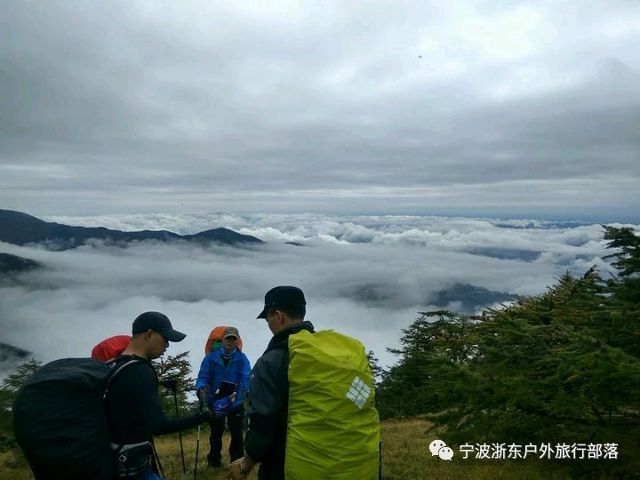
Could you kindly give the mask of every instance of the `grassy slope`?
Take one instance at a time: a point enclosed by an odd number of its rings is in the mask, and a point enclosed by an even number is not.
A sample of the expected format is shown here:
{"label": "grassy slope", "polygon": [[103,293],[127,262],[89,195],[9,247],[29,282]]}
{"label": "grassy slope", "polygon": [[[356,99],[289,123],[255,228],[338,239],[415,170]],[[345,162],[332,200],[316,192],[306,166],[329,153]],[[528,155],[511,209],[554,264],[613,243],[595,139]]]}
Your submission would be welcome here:
{"label": "grassy slope", "polygon": [[[484,480],[509,480],[564,479],[570,477],[561,473],[551,471],[545,461],[521,462],[493,461],[475,462],[468,460],[462,460],[456,447],[454,459],[449,462],[431,456],[427,445],[438,436],[432,432],[427,432],[430,423],[423,420],[415,419],[402,421],[387,421],[382,424],[383,456],[383,479],[388,480],[436,479],[449,480],[479,479]],[[164,470],[169,480],[192,480],[196,446],[196,430],[184,433],[183,438],[187,473],[182,473],[182,465],[179,446],[178,435],[161,437],[156,440],[157,446]],[[33,480],[30,470],[19,453],[12,451],[0,454],[0,480]],[[206,457],[208,450],[208,428],[202,428],[200,438],[198,478],[202,480],[219,480],[226,479],[225,469],[212,470],[207,468]],[[254,480],[258,477],[255,470],[248,478]],[[228,444],[228,437],[225,433],[225,450]],[[229,462],[225,451],[223,461]]]}

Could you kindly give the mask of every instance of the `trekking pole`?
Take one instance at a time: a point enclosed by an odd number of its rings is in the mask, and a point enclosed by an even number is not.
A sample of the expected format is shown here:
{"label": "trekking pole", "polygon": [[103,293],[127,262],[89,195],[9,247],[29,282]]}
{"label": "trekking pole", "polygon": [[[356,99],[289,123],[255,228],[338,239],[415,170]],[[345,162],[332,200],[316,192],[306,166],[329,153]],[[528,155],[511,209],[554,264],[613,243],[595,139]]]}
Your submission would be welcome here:
{"label": "trekking pole", "polygon": [[379,465],[378,480],[382,480],[382,440],[380,440],[379,443]]}
{"label": "trekking pole", "polygon": [[[194,480],[197,480],[198,462],[199,447],[200,439],[200,434],[201,424],[199,424],[197,430],[196,452],[195,457],[194,476]],[[203,408],[203,403],[202,399],[199,399],[199,413],[201,413]]]}
{"label": "trekking pole", "polygon": [[155,444],[153,438],[151,440],[152,451],[153,453],[153,457],[152,457],[158,468],[158,472],[155,472],[160,474],[161,478],[164,479],[166,478],[164,472],[163,468],[160,462],[159,456],[155,447]]}
{"label": "trekking pole", "polygon": [[[181,457],[182,461],[183,473],[186,473],[185,458],[184,454],[182,436],[181,431],[179,431],[179,438]],[[176,411],[176,416],[179,417],[179,414],[177,398],[177,385],[173,390],[175,407]]]}

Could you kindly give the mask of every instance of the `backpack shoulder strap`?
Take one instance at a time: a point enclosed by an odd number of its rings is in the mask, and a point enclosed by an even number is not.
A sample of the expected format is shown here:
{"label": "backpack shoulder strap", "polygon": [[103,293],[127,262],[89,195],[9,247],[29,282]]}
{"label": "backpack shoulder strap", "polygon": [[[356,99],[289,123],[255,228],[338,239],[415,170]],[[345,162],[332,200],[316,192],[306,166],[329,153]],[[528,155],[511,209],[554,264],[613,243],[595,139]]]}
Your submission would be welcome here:
{"label": "backpack shoulder strap", "polygon": [[107,385],[113,380],[115,376],[128,366],[137,363],[141,363],[141,361],[136,359],[130,359],[126,361],[119,364],[115,364],[110,370],[107,376]]}
{"label": "backpack shoulder strap", "polygon": [[114,359],[113,361],[108,364],[110,368],[105,380],[106,385],[105,388],[104,398],[106,398],[111,384],[114,379],[122,370],[131,365],[139,363],[142,363],[142,361],[137,359],[132,358],[125,361],[118,362]]}

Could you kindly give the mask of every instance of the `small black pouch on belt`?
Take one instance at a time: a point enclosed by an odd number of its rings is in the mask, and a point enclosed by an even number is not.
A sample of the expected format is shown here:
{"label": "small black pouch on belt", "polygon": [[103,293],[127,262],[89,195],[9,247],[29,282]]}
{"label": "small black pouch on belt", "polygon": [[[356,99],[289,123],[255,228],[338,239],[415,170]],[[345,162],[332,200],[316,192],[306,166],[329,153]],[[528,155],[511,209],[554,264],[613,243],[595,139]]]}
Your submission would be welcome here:
{"label": "small black pouch on belt", "polygon": [[114,452],[116,477],[120,479],[134,478],[150,468],[150,457],[152,453],[152,448],[150,442],[140,442],[142,443],[119,445],[115,444],[111,444],[112,451]]}

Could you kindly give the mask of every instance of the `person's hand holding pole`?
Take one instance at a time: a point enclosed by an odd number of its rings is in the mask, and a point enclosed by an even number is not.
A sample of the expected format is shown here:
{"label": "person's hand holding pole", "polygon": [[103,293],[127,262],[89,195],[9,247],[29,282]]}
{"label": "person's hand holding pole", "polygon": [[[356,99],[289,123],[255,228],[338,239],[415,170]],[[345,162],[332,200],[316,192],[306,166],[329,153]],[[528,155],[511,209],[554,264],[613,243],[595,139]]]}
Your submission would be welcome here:
{"label": "person's hand holding pole", "polygon": [[207,390],[208,392],[208,387],[206,386],[198,389],[196,393],[197,396],[200,401],[201,402],[205,402],[206,398]]}
{"label": "person's hand holding pole", "polygon": [[[199,424],[197,430],[196,450],[195,455],[194,476],[194,480],[197,480],[198,464],[199,445],[200,441],[200,436],[201,424]],[[204,403],[203,399],[204,397],[204,392],[201,399],[200,396],[200,391],[197,392],[199,398],[199,402],[198,413],[202,416]],[[200,389],[203,390],[205,389]]]}
{"label": "person's hand holding pole", "polygon": [[177,389],[178,380],[174,377],[170,377],[159,381],[160,385],[168,389],[173,391],[175,393]]}

